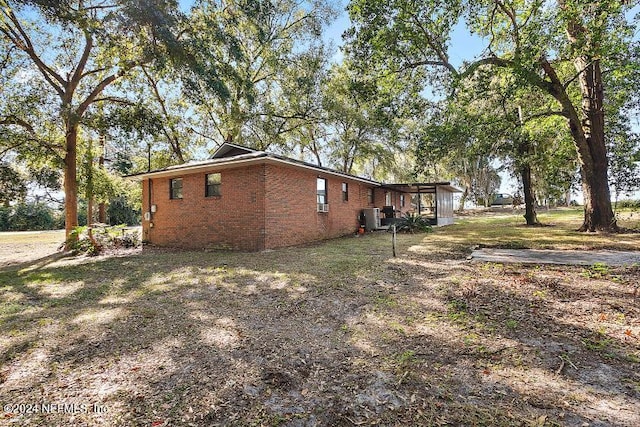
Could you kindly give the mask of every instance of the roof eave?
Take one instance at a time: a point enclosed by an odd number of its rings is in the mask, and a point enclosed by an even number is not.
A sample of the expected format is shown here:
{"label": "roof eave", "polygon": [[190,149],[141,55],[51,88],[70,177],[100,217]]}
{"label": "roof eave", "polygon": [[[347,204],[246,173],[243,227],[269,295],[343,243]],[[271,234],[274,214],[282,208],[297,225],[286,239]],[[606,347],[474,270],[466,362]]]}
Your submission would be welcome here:
{"label": "roof eave", "polygon": [[283,164],[299,168],[308,169],[320,174],[327,174],[361,182],[375,186],[382,186],[379,182],[329,169],[320,167],[302,162],[290,161],[285,158],[275,157],[263,152],[260,155],[249,158],[235,159],[230,158],[214,159],[210,161],[199,164],[193,165],[186,164],[171,168],[131,175],[124,177],[136,181],[140,181],[151,178],[158,178],[176,176],[187,173],[187,174],[196,173],[217,168],[224,168],[262,163]]}

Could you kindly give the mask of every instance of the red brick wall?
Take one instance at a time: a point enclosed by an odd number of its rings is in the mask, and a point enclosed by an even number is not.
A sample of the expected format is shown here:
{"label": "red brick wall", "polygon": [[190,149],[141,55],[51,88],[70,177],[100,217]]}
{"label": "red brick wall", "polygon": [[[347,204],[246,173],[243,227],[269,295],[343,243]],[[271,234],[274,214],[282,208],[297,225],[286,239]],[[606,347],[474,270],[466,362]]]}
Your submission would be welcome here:
{"label": "red brick wall", "polygon": [[[336,237],[356,232],[359,224],[359,215],[363,207],[367,207],[367,185],[356,180],[338,177],[318,171],[301,169],[284,165],[267,165],[266,176],[266,247],[280,247]],[[325,178],[327,182],[328,212],[317,212],[317,177]],[[342,201],[342,182],[348,183],[348,201]]]}
{"label": "red brick wall", "polygon": [[[356,232],[361,210],[365,207],[382,207],[384,203],[384,189],[374,188],[375,203],[368,204],[366,183],[317,171],[279,164],[266,164],[232,169],[212,169],[206,173],[221,172],[221,197],[205,197],[205,173],[175,175],[183,179],[183,198],[175,201],[169,198],[169,178],[153,178],[152,204],[158,206],[150,221],[143,220],[143,239],[156,245],[192,248],[222,248],[251,251],[287,246],[336,237]],[[316,185],[319,176],[327,179],[329,213],[317,212]],[[148,212],[148,180],[143,180],[143,212]],[[342,201],[342,182],[348,183],[349,201]]]}
{"label": "red brick wall", "polygon": [[[205,173],[186,174],[180,176],[183,180],[183,199],[169,199],[169,178],[153,178],[152,204],[157,205],[157,210],[152,216],[153,227],[149,228],[149,221],[143,221],[143,238],[156,245],[192,248],[221,248],[254,251],[264,249],[264,179],[263,166],[253,166],[244,168],[217,170],[211,170],[206,173],[221,172],[221,196],[205,197]],[[143,213],[148,211],[147,179],[143,183]]]}

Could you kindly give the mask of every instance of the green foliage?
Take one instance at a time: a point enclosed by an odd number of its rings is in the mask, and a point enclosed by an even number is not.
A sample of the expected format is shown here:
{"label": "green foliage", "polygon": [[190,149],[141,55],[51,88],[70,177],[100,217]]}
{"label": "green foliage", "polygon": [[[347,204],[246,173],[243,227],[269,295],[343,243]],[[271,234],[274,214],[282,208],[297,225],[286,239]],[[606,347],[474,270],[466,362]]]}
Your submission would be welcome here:
{"label": "green foliage", "polygon": [[129,225],[136,225],[140,224],[141,215],[140,213],[140,209],[136,209],[124,196],[119,196],[110,200],[107,212],[110,225],[124,224]]}
{"label": "green foliage", "polygon": [[11,202],[23,200],[27,193],[27,189],[25,179],[9,165],[0,162],[0,205],[7,205]]}
{"label": "green foliage", "polygon": [[640,200],[635,200],[627,199],[625,200],[621,200],[617,202],[616,206],[619,208],[636,209],[640,209]]}
{"label": "green foliage", "polygon": [[69,221],[67,231],[77,223],[76,179],[78,136],[83,136],[81,129],[90,127],[90,118],[97,106],[114,101],[124,104],[123,91],[116,89],[109,93],[116,84],[143,64],[153,63],[157,59],[167,60],[171,58],[185,66],[188,56],[175,35],[179,17],[177,1],[153,0],[105,3],[97,0],[77,2],[34,1],[6,1],[0,9],[0,45],[10,53],[2,63],[2,88],[8,88],[0,99],[0,152],[7,150],[17,153],[22,160],[52,164],[65,172],[65,206]]}
{"label": "green foliage", "polygon": [[91,256],[96,256],[108,249],[131,248],[138,247],[141,243],[138,231],[128,231],[123,224],[119,226],[94,228],[90,229],[86,226],[78,226],[73,229],[67,241],[67,249],[76,254],[83,254]]}
{"label": "green foliage", "polygon": [[[329,1],[301,2],[292,0],[270,1],[232,1],[222,3],[208,0],[197,3],[192,12],[188,30],[188,38],[192,42],[195,56],[203,71],[198,78],[185,83],[185,92],[195,104],[202,120],[209,129],[208,136],[218,142],[232,141],[264,150],[271,145],[283,145],[283,136],[299,127],[301,121],[310,120],[310,111],[298,102],[282,102],[282,94],[291,99],[291,78],[300,79],[306,76],[293,76],[289,70],[310,65],[305,63],[317,48],[321,30],[333,13]],[[216,75],[220,80],[220,85],[207,85],[206,78]],[[297,80],[303,97],[311,88],[301,80]]]}
{"label": "green foliage", "polygon": [[102,249],[102,247],[95,240],[90,238],[87,226],[78,226],[73,228],[66,241],[66,249],[76,254],[98,255]]}
{"label": "green foliage", "polygon": [[396,224],[396,230],[399,232],[403,232],[412,233],[421,232],[425,233],[433,231],[432,227],[428,219],[422,216],[415,214],[410,213],[406,213]]}
{"label": "green foliage", "polygon": [[597,262],[591,266],[587,269],[583,271],[582,275],[587,278],[597,278],[595,279],[606,277],[610,271],[610,267],[605,263]]}
{"label": "green foliage", "polygon": [[[616,230],[608,191],[592,191],[608,180],[606,134],[612,135],[609,119],[638,100],[637,87],[627,81],[637,82],[640,71],[637,59],[636,23],[631,13],[634,3],[612,0],[589,2],[569,0],[560,2],[443,1],[431,0],[417,2],[409,0],[352,0],[347,8],[354,25],[347,33],[349,54],[363,69],[374,68],[385,72],[422,77],[423,84],[445,95],[470,90],[482,93],[484,99],[504,93],[504,86],[491,87],[493,77],[508,78],[507,92],[502,104],[485,105],[485,111],[492,112],[497,108],[506,107],[523,90],[534,95],[523,107],[535,107],[526,113],[528,118],[558,115],[563,117],[565,132],[571,131],[574,149],[573,159],[579,161],[582,172],[583,186],[593,195],[586,200],[584,230]],[[450,57],[452,32],[459,22],[464,22],[471,33],[480,36],[487,45],[480,57],[458,65]],[[527,147],[516,156],[510,155],[515,164],[527,161],[527,155],[537,152]],[[520,132],[511,133],[508,128],[503,128],[504,134],[518,145],[525,140]],[[513,116],[514,108],[505,108],[503,114]]]}
{"label": "green foliage", "polygon": [[36,203],[31,202],[27,203],[20,203],[13,206],[4,207],[0,207],[0,231],[18,231],[41,230],[48,230],[59,229],[63,224],[62,214],[43,203]]}

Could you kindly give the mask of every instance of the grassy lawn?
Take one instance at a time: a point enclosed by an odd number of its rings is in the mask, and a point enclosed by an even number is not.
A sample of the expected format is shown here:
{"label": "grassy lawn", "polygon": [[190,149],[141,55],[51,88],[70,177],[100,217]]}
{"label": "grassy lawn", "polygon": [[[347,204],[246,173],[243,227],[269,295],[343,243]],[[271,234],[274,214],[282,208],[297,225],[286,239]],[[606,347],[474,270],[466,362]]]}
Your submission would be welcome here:
{"label": "grassy lawn", "polygon": [[465,261],[472,245],[543,248],[640,248],[640,234],[590,235],[573,232],[580,224],[580,211],[556,211],[539,215],[546,227],[525,228],[517,215],[470,217],[430,234],[398,235],[399,257],[391,257],[390,233],[379,233],[260,253],[196,252],[158,249],[94,258],[47,259],[0,267],[0,401],[3,405],[40,403],[76,405],[30,414],[27,407],[8,408],[0,421],[10,425],[124,425],[128,426],[303,425],[640,425],[640,307],[634,291],[640,280],[639,266],[607,267],[530,266],[475,263]]}

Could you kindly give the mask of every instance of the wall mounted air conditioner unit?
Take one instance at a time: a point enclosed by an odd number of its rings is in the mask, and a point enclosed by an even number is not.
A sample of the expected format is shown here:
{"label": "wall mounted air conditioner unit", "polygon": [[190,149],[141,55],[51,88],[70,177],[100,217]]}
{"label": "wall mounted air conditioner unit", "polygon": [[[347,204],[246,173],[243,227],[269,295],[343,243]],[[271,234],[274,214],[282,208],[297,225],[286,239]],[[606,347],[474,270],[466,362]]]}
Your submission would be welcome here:
{"label": "wall mounted air conditioner unit", "polygon": [[324,203],[318,203],[317,206],[317,211],[320,212],[328,212],[329,208],[329,205]]}

